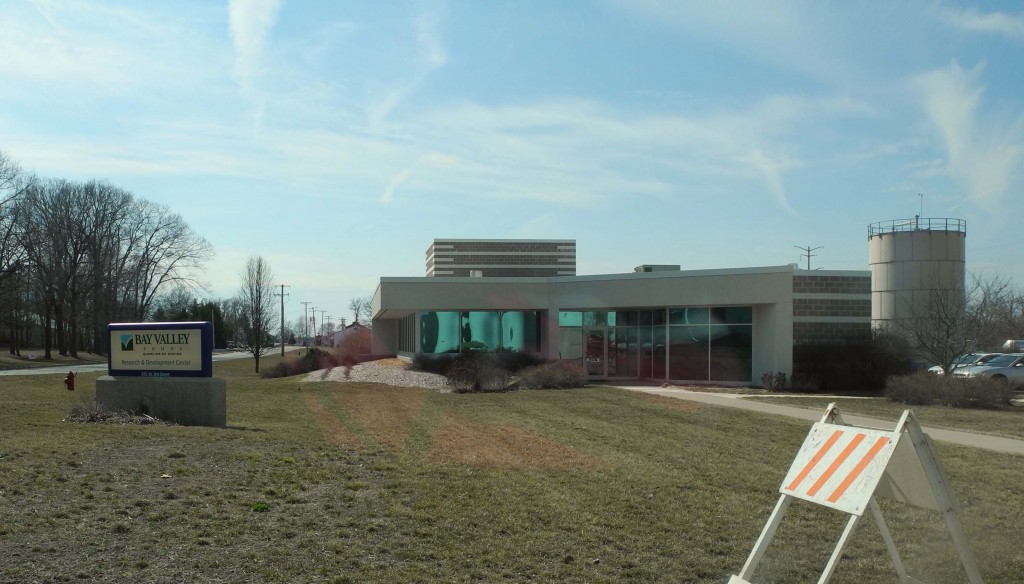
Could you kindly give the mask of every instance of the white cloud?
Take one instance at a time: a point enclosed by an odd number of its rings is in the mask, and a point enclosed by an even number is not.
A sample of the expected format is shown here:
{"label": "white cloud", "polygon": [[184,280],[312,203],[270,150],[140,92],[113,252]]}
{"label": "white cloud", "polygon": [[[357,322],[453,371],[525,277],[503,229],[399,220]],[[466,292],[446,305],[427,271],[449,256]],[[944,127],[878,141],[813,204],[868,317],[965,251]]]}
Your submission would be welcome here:
{"label": "white cloud", "polygon": [[914,82],[921,93],[923,108],[942,137],[947,155],[946,171],[965,186],[969,197],[985,205],[994,205],[1007,193],[1024,151],[1024,117],[1018,114],[1015,118],[1008,120],[979,111],[984,91],[980,78],[984,68],[980,65],[968,71],[955,63],[946,68],[935,70],[918,76]]}
{"label": "white cloud", "polygon": [[366,107],[371,128],[379,132],[392,112],[406,100],[431,73],[447,64],[448,57],[440,31],[446,9],[446,5],[442,4],[422,11],[415,17],[413,22],[416,33],[416,45],[417,63],[415,72],[409,79],[392,84],[383,90],[383,97],[377,97]]}
{"label": "white cloud", "polygon": [[262,53],[267,35],[275,24],[280,6],[280,0],[229,0],[229,26],[235,53],[234,75],[239,84],[244,88],[252,88],[254,78],[259,71]]}
{"label": "white cloud", "polygon": [[1000,12],[981,13],[972,9],[940,8],[938,12],[938,19],[949,26],[971,32],[998,35],[1017,40],[1024,40],[1024,13],[1011,14]]}
{"label": "white cloud", "polygon": [[407,168],[398,173],[389,181],[380,198],[380,201],[385,204],[391,204],[394,200],[394,196],[395,190],[407,181],[411,173],[412,168]]}

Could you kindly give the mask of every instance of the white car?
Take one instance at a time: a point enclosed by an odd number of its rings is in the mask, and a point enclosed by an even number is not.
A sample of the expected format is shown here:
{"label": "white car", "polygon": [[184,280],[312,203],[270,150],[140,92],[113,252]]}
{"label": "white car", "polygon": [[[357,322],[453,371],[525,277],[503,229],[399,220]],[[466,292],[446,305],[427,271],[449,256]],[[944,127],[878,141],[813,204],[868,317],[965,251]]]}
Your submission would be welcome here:
{"label": "white car", "polygon": [[[983,365],[1002,353],[970,353],[961,356],[956,359],[953,364],[953,368],[954,372],[961,368],[969,366]],[[942,365],[936,365],[929,368],[927,372],[939,375],[945,374]]]}

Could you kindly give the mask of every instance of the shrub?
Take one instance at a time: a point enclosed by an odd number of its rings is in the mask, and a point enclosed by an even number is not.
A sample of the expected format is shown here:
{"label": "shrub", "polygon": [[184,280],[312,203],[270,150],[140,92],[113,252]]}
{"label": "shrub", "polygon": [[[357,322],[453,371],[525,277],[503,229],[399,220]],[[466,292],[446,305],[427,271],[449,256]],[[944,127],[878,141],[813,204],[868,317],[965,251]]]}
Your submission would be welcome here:
{"label": "shrub", "polygon": [[582,366],[578,362],[557,361],[531,366],[520,371],[520,387],[532,389],[558,389],[582,387],[586,384],[586,376]]}
{"label": "shrub", "polygon": [[334,367],[340,364],[339,359],[330,353],[315,347],[309,347],[304,354],[293,360],[279,362],[272,368],[261,373],[263,378],[274,378],[304,374],[321,369]]}
{"label": "shrub", "polygon": [[794,366],[791,385],[795,391],[824,392],[847,391],[883,391],[888,377],[910,373],[912,369],[909,347],[901,337],[883,331],[874,331],[870,340],[833,345],[799,345],[794,348]]}
{"label": "shrub", "polygon": [[529,353],[507,351],[494,353],[476,352],[433,354],[416,353],[409,367],[413,370],[444,375],[456,393],[507,391],[518,387],[527,388],[555,388],[578,387],[585,385],[586,377],[581,366],[575,363],[563,362],[548,362]]}
{"label": "shrub", "polygon": [[992,409],[1011,405],[1010,401],[1014,396],[1013,390],[1004,382],[988,378],[973,378],[969,379],[935,375],[925,372],[910,375],[891,377],[886,384],[885,396],[891,401],[908,405],[934,405],[964,408]]}
{"label": "shrub", "polygon": [[455,393],[465,393],[505,391],[511,388],[512,382],[511,374],[498,366],[498,359],[494,354],[486,353],[464,353],[453,360],[450,368],[446,376]]}
{"label": "shrub", "polygon": [[413,357],[409,367],[411,370],[442,375],[447,376],[458,354],[445,353],[439,354],[416,353]]}
{"label": "shrub", "polygon": [[774,392],[778,392],[783,391],[786,387],[786,374],[782,372],[766,372],[762,374],[761,379],[762,386],[769,391]]}
{"label": "shrub", "polygon": [[495,352],[498,367],[512,373],[516,373],[526,368],[540,365],[546,363],[545,359],[536,356],[530,353],[510,351]]}

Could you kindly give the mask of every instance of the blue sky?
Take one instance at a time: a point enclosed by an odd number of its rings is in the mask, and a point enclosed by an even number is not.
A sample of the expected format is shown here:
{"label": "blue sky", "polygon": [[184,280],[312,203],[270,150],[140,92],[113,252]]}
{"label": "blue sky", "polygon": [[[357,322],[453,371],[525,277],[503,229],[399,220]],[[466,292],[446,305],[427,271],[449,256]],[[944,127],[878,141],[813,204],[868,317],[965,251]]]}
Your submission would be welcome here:
{"label": "blue sky", "polygon": [[348,316],[349,298],[371,295],[380,276],[423,276],[425,250],[434,238],[575,238],[580,274],[623,273],[642,263],[679,263],[686,269],[802,263],[797,246],[819,247],[812,268],[867,270],[867,224],[916,215],[966,218],[968,271],[1007,276],[1024,286],[1024,164],[1024,10],[1018,2],[758,2],[657,0],[381,2],[8,0],[0,4],[0,150],[43,177],[110,180],[142,197],[170,205],[218,251],[204,276],[214,296],[234,295],[247,256],[266,256],[280,283],[291,285],[287,317],[296,318],[306,300],[335,316]]}

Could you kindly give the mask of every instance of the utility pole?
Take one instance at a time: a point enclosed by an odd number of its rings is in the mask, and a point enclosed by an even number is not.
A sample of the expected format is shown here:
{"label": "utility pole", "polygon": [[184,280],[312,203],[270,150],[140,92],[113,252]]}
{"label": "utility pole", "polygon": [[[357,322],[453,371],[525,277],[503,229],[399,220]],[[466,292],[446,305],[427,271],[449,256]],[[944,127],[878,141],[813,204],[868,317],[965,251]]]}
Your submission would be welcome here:
{"label": "utility pole", "polygon": [[[316,329],[315,318],[317,310],[315,306],[311,309],[312,314],[311,321],[312,325],[312,329],[314,334],[314,338],[316,335]],[[316,344],[314,340],[314,342],[314,347]]]}
{"label": "utility pole", "polygon": [[[320,310],[321,316],[321,323],[320,328],[321,326],[321,331],[323,331],[325,324],[324,314],[326,314],[326,310]],[[318,312],[315,309],[314,312]]]}
{"label": "utility pole", "polygon": [[284,306],[284,302],[286,295],[284,291],[286,287],[291,287],[288,285],[280,284],[281,290],[280,294],[275,294],[281,297],[281,302],[280,306],[281,310],[281,332],[280,336],[281,350],[281,356],[284,357],[285,353],[284,321],[285,319]]}
{"label": "utility pole", "polygon": [[812,254],[812,252],[823,248],[823,246],[820,246],[812,248],[809,246],[807,247],[793,246],[804,252],[801,257],[807,257],[807,270],[811,270],[810,263],[810,258],[815,256],[818,254]]}
{"label": "utility pole", "polygon": [[304,334],[303,336],[304,342],[308,342],[308,327],[309,323],[308,308],[312,302],[304,301],[299,303],[304,304]]}

